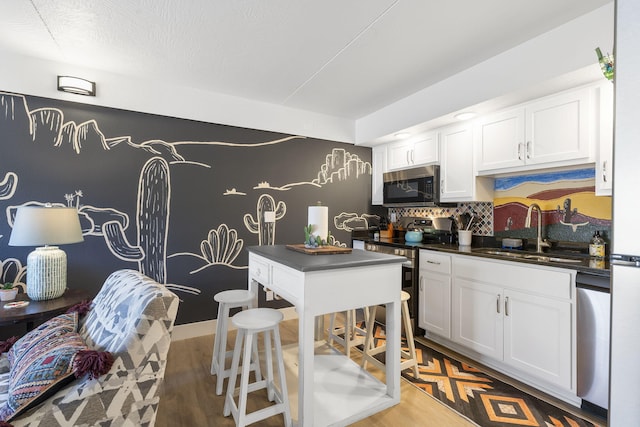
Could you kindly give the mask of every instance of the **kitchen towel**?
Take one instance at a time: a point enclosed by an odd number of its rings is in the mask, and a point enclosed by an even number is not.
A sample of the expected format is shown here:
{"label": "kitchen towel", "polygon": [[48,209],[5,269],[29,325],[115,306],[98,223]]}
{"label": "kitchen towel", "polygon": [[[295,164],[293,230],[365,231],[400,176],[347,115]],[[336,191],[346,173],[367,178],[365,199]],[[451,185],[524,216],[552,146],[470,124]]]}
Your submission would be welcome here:
{"label": "kitchen towel", "polygon": [[321,237],[322,239],[326,239],[328,234],[328,207],[324,206],[308,206],[308,224],[312,225],[312,229],[311,234],[317,237]]}

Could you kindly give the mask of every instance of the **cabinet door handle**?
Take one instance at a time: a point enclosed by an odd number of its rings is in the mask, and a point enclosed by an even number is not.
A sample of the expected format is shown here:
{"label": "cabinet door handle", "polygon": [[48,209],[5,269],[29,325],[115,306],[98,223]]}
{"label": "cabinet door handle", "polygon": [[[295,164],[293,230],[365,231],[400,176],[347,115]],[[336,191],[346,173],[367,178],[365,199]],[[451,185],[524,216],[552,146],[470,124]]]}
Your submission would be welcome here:
{"label": "cabinet door handle", "polygon": [[602,174],[603,182],[607,183],[607,172],[606,168],[607,164],[607,161],[605,160],[602,165]]}
{"label": "cabinet door handle", "polygon": [[522,160],[522,151],[523,143],[518,143],[517,150],[517,152],[518,160]]}
{"label": "cabinet door handle", "polygon": [[501,296],[499,293],[497,296],[496,305],[496,309],[498,314],[500,314],[500,302]]}
{"label": "cabinet door handle", "polygon": [[505,316],[509,316],[509,308],[508,310],[509,297],[507,297],[509,296],[505,297]]}
{"label": "cabinet door handle", "polygon": [[413,148],[411,151],[411,163],[414,164],[415,164],[415,151]]}
{"label": "cabinet door handle", "polygon": [[422,276],[420,276],[419,285],[419,291],[424,291],[423,286],[423,281],[424,277]]}
{"label": "cabinet door handle", "polygon": [[406,152],[406,162],[407,164],[411,164],[410,157],[410,150],[409,150],[407,151]]}
{"label": "cabinet door handle", "polygon": [[531,158],[530,147],[531,149],[531,141],[527,141],[526,146],[526,158],[529,159]]}
{"label": "cabinet door handle", "polygon": [[441,193],[444,194],[444,179],[441,179]]}
{"label": "cabinet door handle", "polygon": [[439,265],[441,265],[441,262],[431,261],[433,260],[427,260],[426,262],[430,264]]}

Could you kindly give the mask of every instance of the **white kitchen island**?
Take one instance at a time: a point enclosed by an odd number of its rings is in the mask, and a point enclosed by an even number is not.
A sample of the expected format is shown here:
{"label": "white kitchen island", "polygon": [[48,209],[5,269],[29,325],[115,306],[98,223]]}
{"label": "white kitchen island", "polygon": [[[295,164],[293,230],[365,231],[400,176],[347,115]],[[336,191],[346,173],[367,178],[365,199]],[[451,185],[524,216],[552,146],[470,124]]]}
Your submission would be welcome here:
{"label": "white kitchen island", "polygon": [[[299,318],[298,365],[298,426],[345,426],[400,403],[400,312],[401,266],[406,259],[402,257],[358,250],[354,250],[348,254],[326,255],[310,255],[297,252],[280,245],[249,247],[249,271],[248,286],[257,296],[261,285],[270,289],[294,305]],[[315,316],[386,303],[386,329],[387,339],[385,385],[340,352],[315,355]]]}

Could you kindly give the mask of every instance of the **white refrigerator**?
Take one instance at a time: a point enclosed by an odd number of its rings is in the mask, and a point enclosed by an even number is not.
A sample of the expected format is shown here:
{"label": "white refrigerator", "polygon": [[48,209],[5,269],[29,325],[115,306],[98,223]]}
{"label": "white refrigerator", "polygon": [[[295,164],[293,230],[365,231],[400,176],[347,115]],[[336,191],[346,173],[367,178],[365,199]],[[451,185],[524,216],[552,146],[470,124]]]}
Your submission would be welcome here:
{"label": "white refrigerator", "polygon": [[613,192],[613,220],[612,231],[611,334],[609,417],[609,427],[640,426],[640,0],[616,0],[615,79],[614,171]]}

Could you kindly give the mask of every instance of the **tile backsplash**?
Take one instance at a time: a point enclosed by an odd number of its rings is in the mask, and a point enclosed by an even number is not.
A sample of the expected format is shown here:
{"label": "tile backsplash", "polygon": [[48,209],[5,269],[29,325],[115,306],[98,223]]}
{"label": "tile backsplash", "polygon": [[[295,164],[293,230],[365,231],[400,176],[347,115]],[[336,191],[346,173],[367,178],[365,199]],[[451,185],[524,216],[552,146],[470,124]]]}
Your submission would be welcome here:
{"label": "tile backsplash", "polygon": [[471,228],[474,235],[492,236],[493,232],[493,203],[489,202],[478,202],[474,203],[460,203],[455,207],[427,207],[405,208],[389,208],[389,217],[394,212],[399,220],[404,217],[423,217],[427,218],[440,217],[454,217],[464,213],[472,213],[476,218]]}

